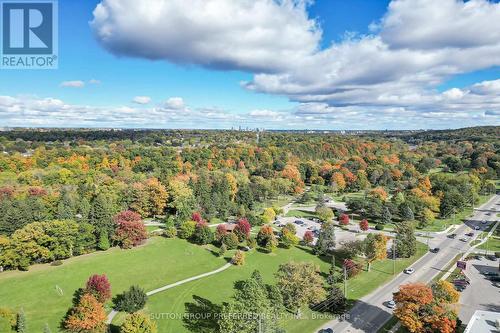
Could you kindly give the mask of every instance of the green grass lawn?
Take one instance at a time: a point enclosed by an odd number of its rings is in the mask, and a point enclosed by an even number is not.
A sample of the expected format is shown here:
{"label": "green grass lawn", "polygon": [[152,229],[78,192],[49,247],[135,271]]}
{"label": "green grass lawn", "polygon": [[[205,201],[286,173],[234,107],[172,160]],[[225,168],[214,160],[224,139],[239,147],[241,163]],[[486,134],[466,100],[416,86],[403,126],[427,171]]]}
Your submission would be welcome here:
{"label": "green grass lawn", "polygon": [[478,249],[487,250],[495,252],[500,252],[500,237],[492,236],[493,237],[489,237],[487,241],[477,247]]}
{"label": "green grass lawn", "polygon": [[292,209],[294,210],[289,210],[285,216],[288,217],[307,218],[309,219],[318,217],[317,216],[317,214],[315,212],[297,209]]}
{"label": "green grass lawn", "polygon": [[[61,320],[71,304],[72,295],[75,290],[83,286],[89,276],[93,274],[106,274],[111,282],[113,294],[118,294],[133,284],[137,284],[144,288],[149,290],[199,274],[213,270],[223,265],[225,261],[215,256],[204,248],[192,245],[182,240],[156,237],[151,239],[148,244],[129,250],[122,250],[117,248],[65,260],[62,266],[38,265],[33,267],[27,272],[12,271],[0,273],[0,307],[6,306],[17,310],[22,307],[26,313],[28,325],[28,332],[37,333],[42,331],[45,323],[49,324],[52,332],[58,332],[57,328]],[[56,285],[62,289],[63,295],[57,294]]]}

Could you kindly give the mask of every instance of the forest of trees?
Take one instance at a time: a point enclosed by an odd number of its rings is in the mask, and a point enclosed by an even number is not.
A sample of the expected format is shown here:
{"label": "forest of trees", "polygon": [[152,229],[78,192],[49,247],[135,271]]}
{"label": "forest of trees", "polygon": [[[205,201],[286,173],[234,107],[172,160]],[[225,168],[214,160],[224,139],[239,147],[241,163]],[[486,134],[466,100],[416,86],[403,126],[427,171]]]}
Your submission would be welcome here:
{"label": "forest of trees", "polygon": [[421,228],[439,217],[447,217],[478,200],[478,195],[496,192],[495,180],[500,176],[499,127],[485,129],[470,129],[458,135],[448,132],[439,134],[421,133],[376,134],[348,135],[291,132],[260,132],[258,138],[255,132],[220,131],[119,131],[63,130],[41,131],[18,130],[0,133],[0,267],[25,269],[32,263],[53,261],[116,245],[135,244],[143,231],[134,232],[133,239],[122,237],[131,225],[117,222],[123,212],[137,219],[157,217],[165,220],[168,225],[178,226],[191,219],[196,211],[207,221],[245,218],[251,225],[262,225],[268,220],[262,204],[281,195],[301,195],[307,186],[315,186],[325,192],[342,193],[364,191],[364,198],[348,199],[348,208],[371,220],[380,223],[415,220]]}

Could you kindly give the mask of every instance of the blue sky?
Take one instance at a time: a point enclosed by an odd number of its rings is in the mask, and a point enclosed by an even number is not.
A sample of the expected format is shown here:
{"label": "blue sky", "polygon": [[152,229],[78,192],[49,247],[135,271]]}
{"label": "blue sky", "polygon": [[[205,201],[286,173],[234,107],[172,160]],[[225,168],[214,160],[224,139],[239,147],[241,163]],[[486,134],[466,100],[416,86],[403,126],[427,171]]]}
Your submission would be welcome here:
{"label": "blue sky", "polygon": [[[279,4],[270,0],[242,0],[240,4],[225,0],[205,6],[198,0],[151,0],[143,1],[123,0],[81,1],[59,0],[59,68],[55,70],[0,70],[0,126],[36,126],[228,128],[232,126],[276,128],[374,129],[441,128],[499,124],[500,100],[500,36],[493,31],[500,31],[500,11],[498,3],[485,0],[471,0],[472,5],[456,0],[438,2],[401,0],[391,2],[383,0],[319,0],[307,2],[286,0]],[[428,13],[441,13],[440,20],[430,20]],[[474,31],[485,37],[480,41],[470,36]],[[470,19],[471,11],[477,13],[477,23]],[[136,96],[142,96],[141,103],[132,102]],[[412,33],[420,29],[428,31],[421,34]]]}

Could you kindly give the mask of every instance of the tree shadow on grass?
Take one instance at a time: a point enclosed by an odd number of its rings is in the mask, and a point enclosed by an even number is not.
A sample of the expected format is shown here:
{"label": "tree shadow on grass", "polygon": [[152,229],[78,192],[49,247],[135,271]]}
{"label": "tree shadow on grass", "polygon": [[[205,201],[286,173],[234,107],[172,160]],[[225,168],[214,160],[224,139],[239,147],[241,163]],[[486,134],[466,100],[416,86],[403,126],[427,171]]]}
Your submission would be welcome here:
{"label": "tree shadow on grass", "polygon": [[222,311],[223,305],[213,303],[209,300],[193,294],[193,302],[185,303],[185,315],[183,319],[183,323],[185,328],[194,333],[217,333],[219,330],[218,320],[217,319]]}

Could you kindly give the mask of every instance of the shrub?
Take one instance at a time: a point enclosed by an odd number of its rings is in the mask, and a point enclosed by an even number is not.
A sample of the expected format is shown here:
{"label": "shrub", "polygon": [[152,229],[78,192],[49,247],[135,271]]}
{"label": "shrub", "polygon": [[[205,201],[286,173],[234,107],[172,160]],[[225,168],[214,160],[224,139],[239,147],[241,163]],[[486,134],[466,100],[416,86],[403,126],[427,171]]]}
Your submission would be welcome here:
{"label": "shrub", "polygon": [[111,286],[108,279],[105,274],[101,275],[96,274],[89,277],[86,283],[85,292],[94,296],[99,302],[104,303],[111,298]]}
{"label": "shrub", "polygon": [[348,277],[350,278],[356,276],[360,271],[361,270],[358,264],[352,260],[350,259],[345,259],[343,265],[345,268],[347,272]]}
{"label": "shrub", "polygon": [[216,226],[215,238],[218,242],[222,242],[223,237],[227,234],[227,230],[226,229],[225,224],[220,224]]}
{"label": "shrub", "polygon": [[145,305],[147,300],[147,296],[143,289],[137,286],[131,286],[128,291],[123,292],[122,294],[116,296],[114,300],[115,308],[116,310],[125,312],[129,313],[133,313],[138,311],[142,309]]}
{"label": "shrub", "polygon": [[16,325],[17,319],[15,312],[8,308],[0,308],[0,319],[5,319],[8,323],[12,329],[14,329]]}
{"label": "shrub", "polygon": [[120,327],[120,333],[157,333],[157,327],[155,322],[151,321],[149,317],[144,314],[140,313],[134,313],[127,316],[124,321]]}
{"label": "shrub", "polygon": [[194,221],[186,221],[182,223],[178,232],[178,236],[183,239],[188,239],[192,237],[195,231],[197,223]]}
{"label": "shrub", "polygon": [[365,219],[364,219],[360,221],[359,226],[362,231],[367,231],[369,228],[369,224],[367,220]]}
{"label": "shrub", "polygon": [[304,234],[303,240],[305,245],[311,245],[314,239],[314,236],[312,232],[312,231],[307,230]]}
{"label": "shrub", "polygon": [[195,231],[192,237],[194,242],[198,244],[203,245],[211,243],[214,239],[214,235],[209,226],[205,223],[198,223],[195,229]]}
{"label": "shrub", "polygon": [[107,231],[103,230],[99,233],[99,238],[97,246],[99,250],[105,251],[109,249],[110,245],[109,241],[109,237]]}
{"label": "shrub", "polygon": [[218,253],[220,257],[223,257],[227,251],[227,247],[223,242],[221,246],[219,249],[219,253]]}
{"label": "shrub", "polygon": [[173,226],[171,226],[166,228],[164,235],[168,238],[175,238],[177,235],[177,229]]}
{"label": "shrub", "polygon": [[384,225],[379,223],[377,225],[376,223],[375,229],[378,230],[384,230]]}
{"label": "shrub", "polygon": [[238,237],[233,233],[227,233],[223,238],[223,242],[227,247],[229,249],[236,249],[239,243]]}
{"label": "shrub", "polygon": [[27,328],[26,327],[26,317],[23,310],[22,309],[17,313],[16,328],[16,332],[19,333],[25,333]]}
{"label": "shrub", "polygon": [[60,260],[54,260],[51,264],[51,266],[59,266],[63,264],[64,263]]}
{"label": "shrub", "polygon": [[255,238],[251,237],[249,237],[246,242],[246,245],[251,249],[255,248],[257,246],[257,242]]}
{"label": "shrub", "polygon": [[238,222],[234,230],[234,231],[238,237],[239,241],[241,242],[249,237],[250,235],[251,228],[250,224],[246,218],[241,218]]}
{"label": "shrub", "polygon": [[348,225],[350,220],[348,215],[347,214],[343,214],[341,215],[340,215],[339,219],[339,223],[340,225],[344,225],[344,226]]}
{"label": "shrub", "polygon": [[244,265],[245,261],[245,254],[243,251],[239,250],[235,253],[235,254],[232,259],[232,263],[235,265],[239,266]]}
{"label": "shrub", "polygon": [[282,232],[281,239],[280,239],[282,243],[285,248],[289,248],[298,244],[299,243],[299,239],[290,229],[284,228],[283,228]]}

